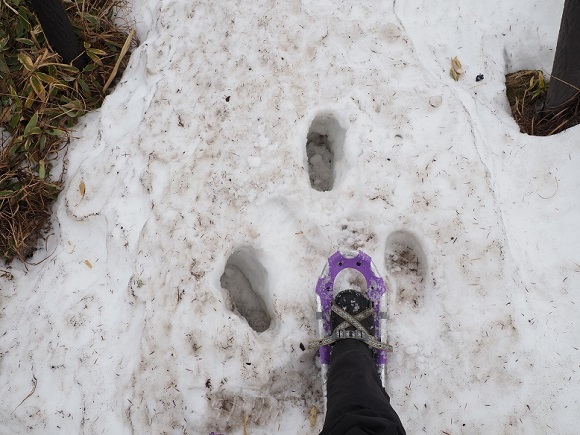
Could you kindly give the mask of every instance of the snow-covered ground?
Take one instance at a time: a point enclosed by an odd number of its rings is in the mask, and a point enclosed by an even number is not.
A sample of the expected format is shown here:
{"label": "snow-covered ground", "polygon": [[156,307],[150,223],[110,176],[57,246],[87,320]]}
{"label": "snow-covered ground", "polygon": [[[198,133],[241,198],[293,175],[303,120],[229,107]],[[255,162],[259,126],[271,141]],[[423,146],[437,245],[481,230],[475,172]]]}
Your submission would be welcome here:
{"label": "snow-covered ground", "polygon": [[[236,2],[143,0],[127,11],[141,40],[122,79],[101,109],[84,117],[69,148],[66,186],[54,209],[54,232],[27,268],[13,263],[0,282],[0,433],[190,433],[264,434],[318,433],[324,420],[321,384],[314,351],[300,350],[316,334],[314,286],[327,257],[339,248],[361,249],[371,255],[389,283],[389,340],[395,349],[389,360],[387,389],[408,433],[575,434],[580,426],[580,229],[580,143],[579,126],[550,138],[529,137],[518,132],[505,97],[504,73],[526,68],[551,70],[563,1],[334,1]],[[449,76],[450,58],[457,56],[467,71],[457,83]],[[311,427],[312,407],[321,410]],[[335,164],[329,171],[324,162],[329,155]]]}

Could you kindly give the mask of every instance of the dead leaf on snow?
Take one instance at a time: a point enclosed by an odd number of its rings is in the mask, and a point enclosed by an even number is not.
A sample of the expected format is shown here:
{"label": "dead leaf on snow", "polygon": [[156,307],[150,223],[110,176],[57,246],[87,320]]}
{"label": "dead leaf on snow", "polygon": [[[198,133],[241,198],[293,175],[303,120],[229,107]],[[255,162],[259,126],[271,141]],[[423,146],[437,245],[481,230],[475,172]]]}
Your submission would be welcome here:
{"label": "dead leaf on snow", "polygon": [[312,428],[316,425],[316,421],[318,414],[318,408],[317,410],[316,406],[312,406],[310,410],[310,427]]}
{"label": "dead leaf on snow", "polygon": [[81,201],[84,197],[86,192],[86,187],[84,181],[85,180],[81,180],[80,184],[79,185],[79,191],[81,195]]}
{"label": "dead leaf on snow", "polygon": [[462,67],[461,63],[456,56],[456,57],[452,58],[451,61],[451,65],[450,74],[455,81],[458,81],[460,77],[465,71]]}

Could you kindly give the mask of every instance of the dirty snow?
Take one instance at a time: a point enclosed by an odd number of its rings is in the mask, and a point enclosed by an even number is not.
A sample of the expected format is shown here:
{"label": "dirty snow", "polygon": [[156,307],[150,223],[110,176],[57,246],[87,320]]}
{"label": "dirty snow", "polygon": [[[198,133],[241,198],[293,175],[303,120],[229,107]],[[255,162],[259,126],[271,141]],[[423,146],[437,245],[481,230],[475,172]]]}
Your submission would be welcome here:
{"label": "dirty snow", "polygon": [[[563,1],[499,2],[360,1],[212,2],[145,0],[127,10],[141,40],[119,85],[97,111],[82,118],[69,149],[65,188],[54,208],[53,231],[28,265],[2,265],[1,292],[0,433],[244,433],[318,433],[325,417],[320,412],[311,426],[311,408],[324,409],[315,353],[300,348],[315,335],[314,286],[327,257],[338,248],[361,249],[371,255],[389,283],[389,341],[396,349],[389,359],[387,389],[408,433],[576,433],[580,424],[579,359],[580,215],[579,126],[547,139],[521,135],[510,114],[504,87],[504,74],[523,68],[551,69]],[[325,135],[332,166],[314,171],[306,148],[310,134]],[[450,59],[457,55],[467,72],[457,83],[449,76]],[[310,180],[326,178],[326,189],[317,189]],[[87,188],[83,198],[78,188],[82,180]]]}

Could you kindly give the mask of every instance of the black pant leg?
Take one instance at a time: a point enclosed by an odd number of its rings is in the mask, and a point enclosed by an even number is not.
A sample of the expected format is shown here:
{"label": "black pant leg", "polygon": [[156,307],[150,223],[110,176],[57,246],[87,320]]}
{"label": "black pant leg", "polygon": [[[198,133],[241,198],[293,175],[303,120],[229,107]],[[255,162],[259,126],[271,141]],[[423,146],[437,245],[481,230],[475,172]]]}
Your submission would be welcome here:
{"label": "black pant leg", "polygon": [[327,411],[325,421],[321,435],[333,435],[350,433],[396,435],[404,435],[405,431],[399,418],[390,403],[390,398],[382,386],[371,351],[366,344],[355,340],[343,340],[336,343],[333,348],[331,361],[328,373],[327,392]]}

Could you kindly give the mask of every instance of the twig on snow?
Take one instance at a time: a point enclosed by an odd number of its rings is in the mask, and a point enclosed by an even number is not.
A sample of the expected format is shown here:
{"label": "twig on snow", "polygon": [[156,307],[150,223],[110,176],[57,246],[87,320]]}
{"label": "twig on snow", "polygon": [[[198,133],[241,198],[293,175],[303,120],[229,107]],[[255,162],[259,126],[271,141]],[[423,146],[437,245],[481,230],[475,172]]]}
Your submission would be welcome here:
{"label": "twig on snow", "polygon": [[35,376],[33,375],[32,381],[33,385],[31,392],[22,400],[12,412],[12,415],[18,408],[18,407],[22,405],[27,399],[33,395],[36,389],[37,384],[37,380]]}

